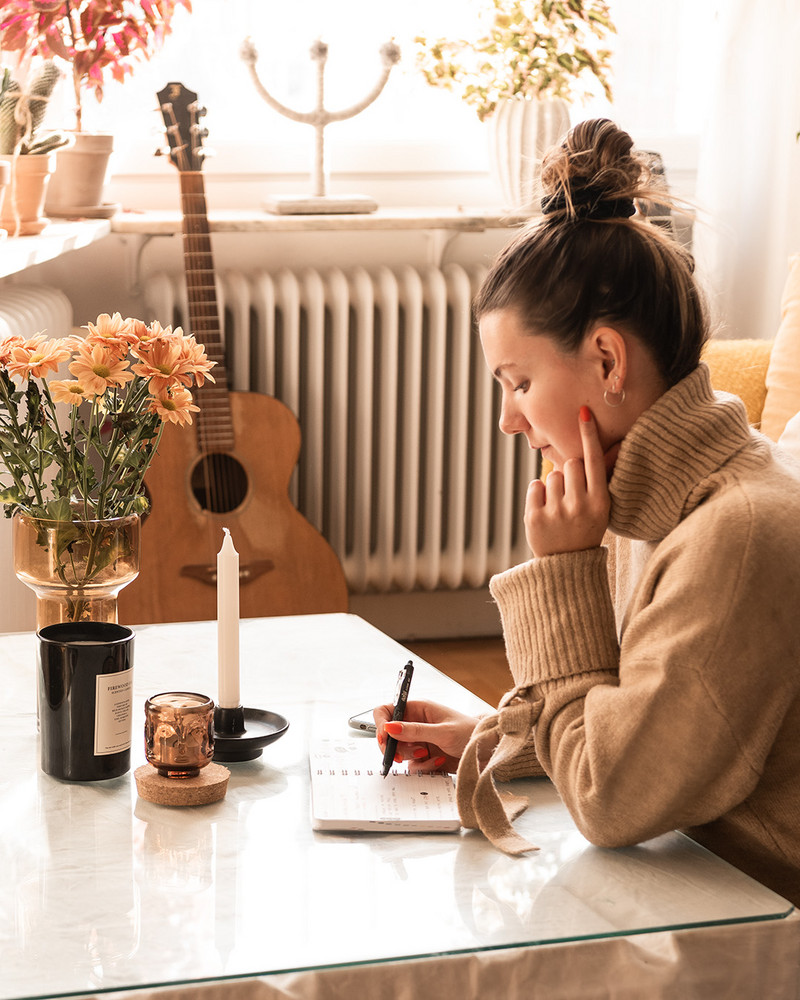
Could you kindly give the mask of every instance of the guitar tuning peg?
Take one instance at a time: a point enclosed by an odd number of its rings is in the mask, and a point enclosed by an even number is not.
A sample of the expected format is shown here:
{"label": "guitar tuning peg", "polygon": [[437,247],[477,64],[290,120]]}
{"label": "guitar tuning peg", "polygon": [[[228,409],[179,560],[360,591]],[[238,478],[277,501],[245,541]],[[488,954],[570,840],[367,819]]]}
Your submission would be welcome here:
{"label": "guitar tuning peg", "polygon": [[196,151],[196,155],[203,159],[210,157],[214,157],[216,154],[216,150],[210,147],[203,146]]}
{"label": "guitar tuning peg", "polygon": [[154,152],[153,156],[170,156],[172,151],[171,151],[170,147],[157,147]]}
{"label": "guitar tuning peg", "polygon": [[201,128],[197,126],[193,126],[192,129],[193,134],[194,134],[202,140],[208,137],[209,131],[205,128]]}

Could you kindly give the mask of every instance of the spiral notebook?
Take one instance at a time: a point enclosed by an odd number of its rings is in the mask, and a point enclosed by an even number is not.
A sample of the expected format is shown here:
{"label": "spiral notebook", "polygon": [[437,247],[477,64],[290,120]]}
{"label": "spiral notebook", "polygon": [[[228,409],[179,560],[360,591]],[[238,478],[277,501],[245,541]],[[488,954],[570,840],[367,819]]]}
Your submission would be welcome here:
{"label": "spiral notebook", "polygon": [[381,774],[381,758],[374,739],[321,739],[311,747],[310,760],[313,829],[323,831],[328,830],[404,832],[449,832],[458,830],[460,825],[453,779],[448,773],[422,774],[409,773],[402,767],[394,767],[384,779]]}

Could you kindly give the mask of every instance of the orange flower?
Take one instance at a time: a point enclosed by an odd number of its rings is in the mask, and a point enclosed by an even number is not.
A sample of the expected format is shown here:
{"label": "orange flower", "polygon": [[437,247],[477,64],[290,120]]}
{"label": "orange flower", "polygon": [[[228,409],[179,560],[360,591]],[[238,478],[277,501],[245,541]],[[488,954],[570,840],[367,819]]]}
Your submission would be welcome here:
{"label": "orange flower", "polygon": [[114,347],[107,347],[102,344],[85,342],[79,349],[76,359],[69,365],[69,370],[83,385],[86,392],[92,395],[102,395],[108,387],[121,387],[134,378],[133,373],[126,370],[128,362],[118,356]]}
{"label": "orange flower", "polygon": [[[210,374],[210,369],[216,365],[215,361],[209,360],[205,353],[205,347],[197,343],[193,337],[181,337],[181,344],[182,355],[186,363],[185,371],[190,375],[194,375],[195,380],[198,387],[202,386],[207,377],[212,383],[216,380]],[[182,379],[187,386],[191,384],[189,380]]]}
{"label": "orange flower", "polygon": [[6,366],[10,375],[25,379],[43,377],[49,372],[56,372],[60,364],[71,356],[72,340],[49,339],[43,334],[36,335],[12,348]]}
{"label": "orange flower", "polygon": [[132,318],[127,321],[131,324],[131,334],[132,338],[131,343],[134,348],[140,341],[149,337],[149,331],[147,325],[139,319]]}
{"label": "orange flower", "polygon": [[79,381],[65,380],[49,381],[49,387],[53,400],[58,403],[67,403],[73,405],[78,405],[84,401],[89,395],[85,390]]}
{"label": "orange flower", "polygon": [[188,377],[184,375],[187,365],[182,356],[180,338],[164,334],[146,342],[140,342],[133,352],[140,360],[140,364],[134,364],[132,369],[135,374],[150,379],[150,388],[153,395],[160,395],[171,386],[179,382],[189,385]]}
{"label": "orange flower", "polygon": [[174,332],[171,326],[164,327],[157,321],[153,321],[149,326],[137,325],[137,333],[140,343],[145,344],[163,337],[182,336],[183,332],[181,327],[177,327]]}
{"label": "orange flower", "polygon": [[199,412],[200,408],[192,403],[192,397],[190,391],[179,385],[175,385],[169,389],[151,398],[149,408],[150,412],[158,414],[162,420],[178,424],[192,424],[191,412]]}
{"label": "orange flower", "polygon": [[135,343],[137,339],[132,320],[128,319],[122,319],[120,313],[114,313],[112,317],[105,313],[98,316],[96,323],[86,323],[85,328],[90,332],[84,342],[92,345],[99,344],[112,348],[121,356],[125,355],[130,344]]}
{"label": "orange flower", "polygon": [[0,364],[5,365],[11,357],[12,351],[16,348],[24,344],[24,338],[19,335],[11,335],[0,341]]}

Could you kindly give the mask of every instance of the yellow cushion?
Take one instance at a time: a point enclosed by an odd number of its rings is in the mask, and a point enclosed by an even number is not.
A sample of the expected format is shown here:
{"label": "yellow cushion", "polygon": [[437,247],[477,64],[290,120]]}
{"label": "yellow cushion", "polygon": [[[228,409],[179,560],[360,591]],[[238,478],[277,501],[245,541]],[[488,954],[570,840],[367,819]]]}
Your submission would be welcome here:
{"label": "yellow cushion", "polygon": [[800,410],[800,253],[789,258],[789,273],[784,287],[781,308],[782,319],[776,335],[766,381],[767,393],[763,411],[761,426],[762,431],[776,442],[783,431],[788,420]]}
{"label": "yellow cushion", "polygon": [[720,340],[712,339],[705,345],[703,359],[709,366],[712,384],[715,389],[739,396],[745,404],[750,423],[756,425],[763,420],[762,413],[767,395],[766,379],[774,342],[761,340]]}

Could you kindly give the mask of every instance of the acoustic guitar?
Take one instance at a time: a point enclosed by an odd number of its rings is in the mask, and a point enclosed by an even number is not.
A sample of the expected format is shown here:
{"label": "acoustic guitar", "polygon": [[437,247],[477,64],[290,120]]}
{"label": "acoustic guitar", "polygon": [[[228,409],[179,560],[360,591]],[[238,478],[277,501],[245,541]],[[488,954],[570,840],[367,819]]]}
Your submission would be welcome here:
{"label": "acoustic guitar", "polygon": [[[204,130],[198,122],[205,110],[198,106],[197,95],[178,83],[169,83],[158,95],[169,144],[169,158],[179,171],[183,220],[183,254],[188,297],[188,328],[216,365],[211,371],[216,381],[193,389],[200,412],[194,414],[194,428],[167,425],[144,483],[151,503],[142,528],[140,576],[119,594],[119,620],[134,623],[203,620],[216,618],[216,557],[223,540],[223,527],[228,527],[240,558],[240,613],[242,617],[345,611],[348,605],[347,588],[340,562],[327,541],[294,507],[288,494],[289,482],[300,453],[300,428],[294,415],[281,401],[267,395],[229,390],[221,332],[202,168]],[[166,325],[172,317],[158,318]]]}

